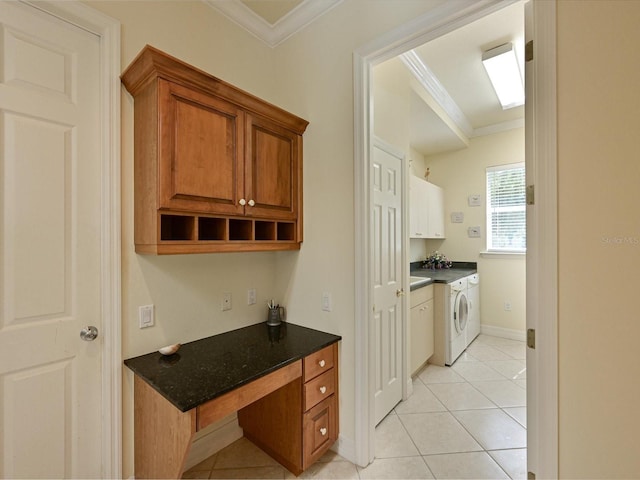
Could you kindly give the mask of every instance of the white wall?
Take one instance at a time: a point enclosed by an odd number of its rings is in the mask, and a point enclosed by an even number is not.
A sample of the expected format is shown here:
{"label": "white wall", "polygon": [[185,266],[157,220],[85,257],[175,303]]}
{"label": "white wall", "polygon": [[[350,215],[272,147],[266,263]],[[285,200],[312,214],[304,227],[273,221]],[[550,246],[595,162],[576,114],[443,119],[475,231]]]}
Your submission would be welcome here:
{"label": "white wall", "polygon": [[[481,326],[496,327],[523,334],[525,330],[525,256],[493,257],[480,256],[480,252],[486,251],[486,167],[524,161],[524,129],[520,128],[496,134],[470,139],[468,148],[456,151],[426,157],[425,161],[430,170],[429,181],[444,188],[446,240],[416,240],[424,243],[428,253],[438,250],[452,260],[477,262],[481,281]],[[479,194],[482,198],[482,206],[474,207],[468,206],[468,197],[472,194]],[[467,228],[472,226],[480,226],[481,238],[468,238]],[[450,216],[452,212],[463,212],[464,223],[451,223]],[[511,312],[504,309],[504,302],[511,302]]]}
{"label": "white wall", "polygon": [[[127,358],[153,351],[162,346],[178,342],[183,343],[258,322],[264,317],[262,307],[269,297],[281,298],[283,293],[276,281],[277,257],[272,253],[183,255],[169,256],[143,256],[134,253],[133,230],[133,98],[122,87],[122,313],[123,357]],[[226,20],[201,1],[187,1],[148,2],[92,1],[88,4],[119,20],[122,24],[122,71],[145,45],[149,44],[259,96],[270,98],[275,87],[274,51]],[[123,382],[123,474],[126,479],[133,474],[133,381],[131,372],[125,368]],[[138,305],[155,304],[156,326],[142,330],[137,327]],[[221,292],[232,292],[234,309],[223,313],[220,308]],[[257,288],[258,300],[256,306],[245,306],[246,290],[251,287]]]}
{"label": "white wall", "polygon": [[[123,93],[122,129],[123,205],[123,327],[125,355],[141,354],[173,340],[173,334],[188,329],[191,335],[203,336],[247,323],[255,323],[261,315],[233,309],[227,317],[217,313],[219,290],[230,287],[240,296],[250,280],[263,296],[286,296],[290,317],[302,324],[341,334],[340,423],[342,438],[353,443],[354,425],[354,354],[353,95],[352,51],[395,27],[413,19],[442,2],[419,0],[352,0],[342,4],[272,51],[232,23],[211,11],[203,3],[182,1],[87,3],[122,21],[122,58],[123,66],[148,42],[311,121],[305,136],[305,241],[300,253],[203,255],[148,259],[132,253],[132,101]],[[640,336],[640,321],[629,301],[637,296],[640,261],[637,243],[603,243],[603,238],[639,238],[636,210],[640,168],[637,158],[640,64],[633,61],[640,38],[640,1],[558,1],[559,267],[559,367],[560,477],[565,478],[637,478],[640,466],[635,439],[640,428],[637,401],[640,396],[640,363],[637,359],[637,340]],[[159,326],[142,332],[134,328],[137,306],[160,299],[161,292],[171,292],[171,301],[157,311]],[[131,412],[130,376],[124,376],[125,477],[132,475]],[[320,294],[325,289],[334,292],[334,310],[330,313],[320,311]]]}
{"label": "white wall", "polygon": [[640,478],[640,458],[637,441],[640,428],[638,405],[640,398],[640,362],[637,354],[640,335],[640,317],[635,302],[639,295],[640,241],[639,199],[640,169],[638,155],[640,63],[636,61],[640,42],[640,1],[569,1],[558,1],[558,184],[559,298],[558,315],[559,357],[559,424],[560,478]]}
{"label": "white wall", "polygon": [[[128,65],[145,44],[150,44],[193,65],[310,121],[304,137],[304,242],[300,252],[187,255],[156,257],[136,255],[133,248],[133,100],[123,88],[122,101],[122,247],[123,354],[125,358],[149,352],[169,343],[188,341],[262,321],[265,298],[277,298],[288,307],[288,321],[341,335],[340,408],[341,440],[347,449],[354,449],[355,384],[354,337],[353,110],[352,52],[369,40],[427,11],[441,1],[408,0],[399,5],[394,0],[385,0],[372,4],[365,0],[345,2],[275,49],[270,48],[199,0],[119,1],[91,1],[89,5],[122,22],[122,70]],[[123,476],[133,475],[133,399],[131,374],[126,368],[123,383]],[[156,326],[142,331],[137,328],[137,307],[151,303],[156,304]],[[234,296],[234,309],[223,314],[220,310],[220,295],[229,290]],[[322,312],[320,301],[323,290],[333,293],[333,312]],[[253,307],[241,306],[250,286],[258,290],[258,304]]]}

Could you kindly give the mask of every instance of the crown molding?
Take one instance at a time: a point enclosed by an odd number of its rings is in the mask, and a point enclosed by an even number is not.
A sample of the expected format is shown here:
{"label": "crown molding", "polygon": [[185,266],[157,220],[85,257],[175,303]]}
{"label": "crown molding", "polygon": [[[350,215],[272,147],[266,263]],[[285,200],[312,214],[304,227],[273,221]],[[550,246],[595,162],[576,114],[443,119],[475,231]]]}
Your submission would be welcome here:
{"label": "crown molding", "polygon": [[201,0],[206,4],[213,8],[269,46],[273,48],[304,28],[321,16],[345,0],[305,0],[295,8],[281,18],[276,23],[271,24],[252,10],[239,0]]}
{"label": "crown molding", "polygon": [[470,122],[457,104],[449,94],[445,87],[441,83],[435,75],[415,52],[413,49],[399,56],[402,61],[420,84],[438,104],[455,124],[464,134],[468,138],[473,136],[474,130]]}
{"label": "crown molding", "polygon": [[469,138],[484,136],[524,127],[524,118],[508,121],[474,129],[469,120],[435,75],[417,54],[413,49],[400,55],[401,60],[419,83],[428,93],[460,130]]}

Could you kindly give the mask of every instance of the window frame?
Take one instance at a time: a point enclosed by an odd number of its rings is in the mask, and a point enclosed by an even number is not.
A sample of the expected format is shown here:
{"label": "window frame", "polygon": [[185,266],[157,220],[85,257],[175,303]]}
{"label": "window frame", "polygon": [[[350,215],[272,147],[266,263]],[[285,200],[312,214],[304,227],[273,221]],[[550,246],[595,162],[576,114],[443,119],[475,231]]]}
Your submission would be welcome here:
{"label": "window frame", "polygon": [[498,172],[518,169],[522,169],[523,173],[523,188],[526,189],[526,172],[524,162],[517,162],[508,164],[487,167],[485,173],[485,181],[486,211],[485,211],[487,235],[486,236],[486,251],[482,253],[493,254],[514,254],[519,255],[526,254],[526,190],[525,191],[525,197],[522,205],[507,207],[502,207],[515,211],[522,211],[525,216],[525,220],[524,224],[525,230],[525,248],[515,248],[511,247],[507,248],[496,247],[492,245],[493,233],[492,213],[495,211],[491,199],[491,192],[489,182],[489,174],[492,172]]}

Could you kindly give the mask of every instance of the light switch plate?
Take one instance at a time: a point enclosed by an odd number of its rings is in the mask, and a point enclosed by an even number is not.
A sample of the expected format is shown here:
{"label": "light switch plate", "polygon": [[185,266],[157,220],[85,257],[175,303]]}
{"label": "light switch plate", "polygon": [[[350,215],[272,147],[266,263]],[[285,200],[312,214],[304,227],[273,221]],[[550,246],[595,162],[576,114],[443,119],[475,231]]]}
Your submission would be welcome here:
{"label": "light switch plate", "polygon": [[332,310],[332,298],[331,293],[327,292],[323,292],[322,295],[321,305],[322,311],[331,312]]}
{"label": "light switch plate", "polygon": [[471,206],[481,206],[482,202],[482,196],[479,194],[473,194],[468,196],[468,205]]}
{"label": "light switch plate", "polygon": [[250,288],[247,292],[247,303],[248,305],[252,305],[256,304],[257,298],[256,288]]}
{"label": "light switch plate", "polygon": [[464,213],[462,212],[452,212],[451,215],[451,223],[463,223],[464,219]]}
{"label": "light switch plate", "polygon": [[154,305],[148,305],[144,306],[139,306],[139,327],[140,329],[154,326]]}
{"label": "light switch plate", "polygon": [[481,235],[481,229],[479,226],[475,226],[473,227],[469,227],[468,230],[468,237],[473,238],[479,238]]}

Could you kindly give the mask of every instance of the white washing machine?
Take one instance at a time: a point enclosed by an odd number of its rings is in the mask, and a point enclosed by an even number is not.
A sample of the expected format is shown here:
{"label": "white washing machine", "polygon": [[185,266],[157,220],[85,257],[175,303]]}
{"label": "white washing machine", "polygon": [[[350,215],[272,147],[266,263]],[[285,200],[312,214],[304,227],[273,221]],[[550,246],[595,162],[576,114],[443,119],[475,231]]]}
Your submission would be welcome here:
{"label": "white washing machine", "polygon": [[467,296],[469,308],[469,314],[467,334],[467,347],[480,333],[481,328],[480,323],[480,301],[479,274],[476,273],[467,277],[468,284],[467,291]]}
{"label": "white washing machine", "polygon": [[468,344],[467,337],[467,333],[469,321],[469,307],[467,294],[468,284],[467,277],[447,284],[445,291],[449,293],[447,302],[445,296],[445,359],[444,363],[450,367],[455,361],[466,348]]}

